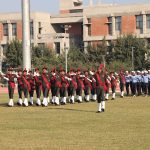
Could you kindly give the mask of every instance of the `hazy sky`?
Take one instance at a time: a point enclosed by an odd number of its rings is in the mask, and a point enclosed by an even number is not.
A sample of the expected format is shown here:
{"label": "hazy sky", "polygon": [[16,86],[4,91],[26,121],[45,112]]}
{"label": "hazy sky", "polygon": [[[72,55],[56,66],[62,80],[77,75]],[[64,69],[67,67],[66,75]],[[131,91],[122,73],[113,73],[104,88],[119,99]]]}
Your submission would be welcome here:
{"label": "hazy sky", "polygon": [[[31,10],[34,11],[41,11],[53,13],[57,13],[59,9],[59,0],[30,0],[31,2]],[[19,12],[21,9],[21,0],[0,0],[1,1],[0,8],[0,12]],[[137,3],[146,2],[150,2],[150,0],[101,0],[104,4],[104,2],[107,3],[111,3],[109,2],[114,3],[112,2],[119,3]],[[89,0],[83,0],[85,5],[87,5]],[[95,3],[99,0],[93,0]]]}

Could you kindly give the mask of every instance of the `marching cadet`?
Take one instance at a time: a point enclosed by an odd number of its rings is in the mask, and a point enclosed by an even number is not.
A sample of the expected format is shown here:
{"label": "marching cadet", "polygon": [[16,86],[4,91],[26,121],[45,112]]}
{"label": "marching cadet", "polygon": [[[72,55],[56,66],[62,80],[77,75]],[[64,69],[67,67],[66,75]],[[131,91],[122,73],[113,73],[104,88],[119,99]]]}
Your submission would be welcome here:
{"label": "marching cadet", "polygon": [[127,96],[129,96],[130,92],[129,93],[130,89],[129,91],[130,87],[131,76],[128,71],[126,71],[125,74],[125,83]]}
{"label": "marching cadet", "polygon": [[98,104],[98,113],[104,112],[105,110],[105,95],[104,97],[105,92],[107,89],[105,83],[105,74],[103,70],[104,66],[102,63],[98,68],[96,74],[95,73],[96,87],[98,89],[96,89]]}
{"label": "marching cadet", "polygon": [[114,74],[113,72],[110,73],[111,83],[112,96],[112,100],[115,100],[116,96],[116,92],[117,80],[117,73]]}
{"label": "marching cadet", "polygon": [[5,75],[2,73],[0,73],[2,78],[8,81],[8,86],[9,100],[8,106],[11,107],[15,106],[14,105],[13,96],[14,96],[15,82],[15,78],[17,78],[15,74],[13,74],[13,68],[9,68],[8,71],[9,72]]}
{"label": "marching cadet", "polygon": [[91,94],[91,99],[92,101],[96,101],[97,100],[96,89],[96,81],[94,77],[95,75],[95,70],[91,70],[93,71],[90,71],[92,83],[91,82],[92,87]]}
{"label": "marching cadet", "polygon": [[24,86],[22,78],[22,69],[20,68],[19,67],[17,77],[18,87],[18,91],[19,99],[17,103],[17,105],[22,106],[23,102],[22,98],[23,88]]}
{"label": "marching cadet", "polygon": [[65,70],[62,68],[60,68],[60,72],[61,86],[60,91],[61,103],[62,105],[66,105],[67,101],[67,95],[68,81],[66,79],[65,74]]}
{"label": "marching cadet", "polygon": [[75,94],[77,87],[76,79],[76,75],[73,69],[71,68],[68,74],[68,77],[65,79],[67,79],[69,83],[68,90],[68,96],[70,97],[69,100],[70,103],[73,104],[75,103]]}
{"label": "marching cadet", "polygon": [[30,96],[29,105],[33,106],[31,105],[33,105],[33,98],[35,87],[35,82],[34,75],[33,75],[31,70],[29,70],[28,73],[29,73],[28,76],[28,81],[30,84],[31,90],[30,88],[29,95]]}
{"label": "marching cadet", "polygon": [[41,99],[40,101],[42,87],[42,80],[41,76],[39,72],[39,70],[37,67],[35,70],[34,77],[35,83],[35,87],[37,99],[36,104],[37,106],[41,106]]}
{"label": "marching cadet", "polygon": [[105,100],[109,100],[109,90],[111,83],[111,79],[109,75],[108,76],[108,72],[106,72],[106,76],[105,80],[107,81],[105,81],[107,89],[106,91]]}
{"label": "marching cadet", "polygon": [[47,107],[48,105],[48,98],[51,84],[50,86],[50,79],[48,74],[47,67],[43,67],[42,70],[42,74],[41,79],[42,77],[42,83],[43,97],[44,97],[42,102],[42,106],[43,106]]}
{"label": "marching cadet", "polygon": [[85,77],[83,78],[84,88],[85,86],[84,91],[85,97],[85,101],[88,102],[90,101],[90,92],[92,88],[92,84],[91,86],[92,81],[89,77],[88,70],[86,70],[84,71]]}
{"label": "marching cadet", "polygon": [[137,93],[139,97],[141,94],[141,85],[142,79],[141,72],[139,71],[137,71]]}
{"label": "marching cadet", "polygon": [[120,92],[120,97],[123,98],[124,97],[124,93],[125,81],[124,71],[122,70],[120,70],[119,79],[120,86],[120,90],[121,94]]}
{"label": "marching cadet", "polygon": [[147,98],[148,93],[148,89],[149,79],[148,71],[144,71],[143,79],[144,85],[144,93]]}
{"label": "marching cadet", "polygon": [[54,67],[51,71],[50,80],[51,85],[51,89],[52,97],[51,104],[54,104],[55,103],[56,95],[56,81],[57,77],[56,74],[56,70]]}
{"label": "marching cadet", "polygon": [[134,98],[136,96],[137,82],[137,76],[135,72],[136,71],[132,71],[132,75],[131,73],[132,77],[131,75],[132,88],[132,94]]}
{"label": "marching cadet", "polygon": [[23,82],[23,88],[24,96],[24,100],[23,105],[26,107],[28,107],[28,94],[31,90],[31,87],[29,81],[28,83],[28,78],[29,78],[27,74],[27,70],[25,68],[23,71],[22,79],[21,79]]}
{"label": "marching cadet", "polygon": [[84,89],[85,88],[83,83],[83,79],[85,76],[86,75],[81,75],[81,70],[79,67],[77,70],[76,80],[77,82],[77,88],[76,92],[77,100],[78,103],[82,103],[82,93]]}

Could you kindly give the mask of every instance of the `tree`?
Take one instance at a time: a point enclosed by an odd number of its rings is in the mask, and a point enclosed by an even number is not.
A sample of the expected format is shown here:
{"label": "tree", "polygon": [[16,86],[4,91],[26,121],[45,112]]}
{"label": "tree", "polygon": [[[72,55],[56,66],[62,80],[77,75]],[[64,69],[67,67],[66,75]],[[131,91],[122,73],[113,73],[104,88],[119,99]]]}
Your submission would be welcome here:
{"label": "tree", "polygon": [[7,44],[6,59],[6,61],[5,59],[7,65],[14,67],[22,66],[22,58],[23,60],[22,53],[22,43],[18,40],[13,40],[13,41]]}

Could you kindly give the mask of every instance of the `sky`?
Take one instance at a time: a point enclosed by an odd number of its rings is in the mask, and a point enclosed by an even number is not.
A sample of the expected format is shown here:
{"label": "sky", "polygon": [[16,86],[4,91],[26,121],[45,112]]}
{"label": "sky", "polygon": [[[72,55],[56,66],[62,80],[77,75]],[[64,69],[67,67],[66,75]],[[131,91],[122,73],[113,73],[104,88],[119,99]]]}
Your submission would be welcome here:
{"label": "sky", "polygon": [[[58,13],[59,9],[59,0],[30,0],[31,4],[31,11],[37,11],[48,12],[52,14]],[[0,0],[1,2],[0,8],[0,12],[20,12],[21,10],[21,0]],[[150,0],[101,0],[104,3],[137,3],[150,2]],[[87,5],[89,0],[82,0],[84,1],[84,5]],[[92,0],[95,2],[93,3],[95,3],[100,0]]]}

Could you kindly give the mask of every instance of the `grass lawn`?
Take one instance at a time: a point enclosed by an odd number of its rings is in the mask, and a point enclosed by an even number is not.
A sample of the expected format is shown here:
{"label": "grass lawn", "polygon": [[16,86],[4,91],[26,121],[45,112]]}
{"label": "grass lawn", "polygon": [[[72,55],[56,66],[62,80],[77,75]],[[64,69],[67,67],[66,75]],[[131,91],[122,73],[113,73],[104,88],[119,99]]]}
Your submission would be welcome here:
{"label": "grass lawn", "polygon": [[149,150],[150,148],[150,97],[144,98],[145,97],[118,99],[114,101],[109,100],[106,104],[106,113],[96,114],[97,108],[97,103],[94,102],[71,105],[69,104],[65,106],[51,106],[44,108],[35,106],[26,108],[22,107],[14,107],[12,108],[6,107],[7,95],[0,95],[0,150],[18,150],[23,149],[30,150]]}

